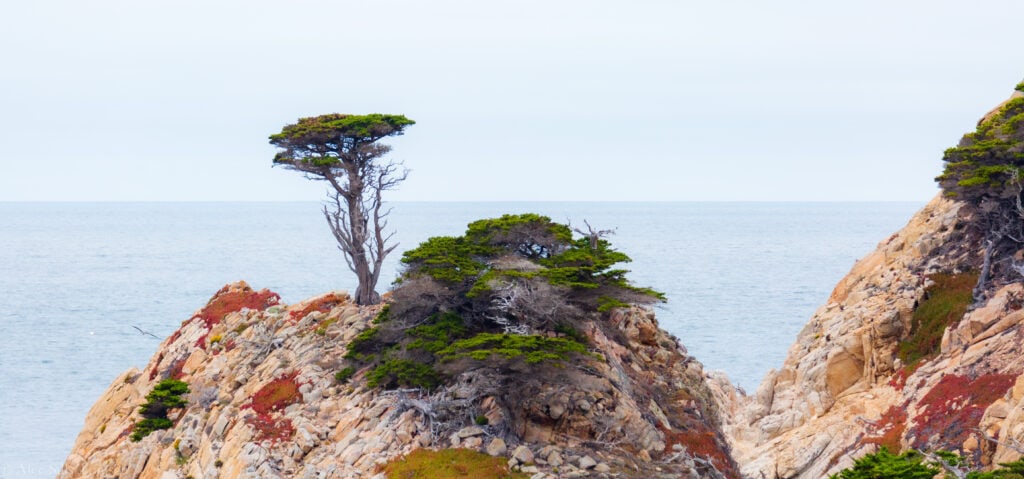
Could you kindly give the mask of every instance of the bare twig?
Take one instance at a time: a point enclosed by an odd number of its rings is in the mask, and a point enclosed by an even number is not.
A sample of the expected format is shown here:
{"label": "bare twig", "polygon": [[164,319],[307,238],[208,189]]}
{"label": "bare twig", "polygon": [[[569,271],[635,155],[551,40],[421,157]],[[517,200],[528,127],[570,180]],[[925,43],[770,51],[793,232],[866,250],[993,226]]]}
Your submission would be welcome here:
{"label": "bare twig", "polygon": [[589,239],[591,250],[597,250],[599,240],[604,237],[608,236],[615,233],[616,229],[599,230],[595,230],[586,219],[583,223],[587,226],[587,232],[579,228],[573,228],[573,231],[586,237]]}
{"label": "bare twig", "polygon": [[1020,454],[1024,455],[1024,444],[1022,444],[1018,441],[1012,438],[1007,439],[1009,442],[1005,441],[1001,441],[993,437],[988,436],[986,433],[979,429],[975,429],[979,434],[982,438],[988,441],[1008,448]]}

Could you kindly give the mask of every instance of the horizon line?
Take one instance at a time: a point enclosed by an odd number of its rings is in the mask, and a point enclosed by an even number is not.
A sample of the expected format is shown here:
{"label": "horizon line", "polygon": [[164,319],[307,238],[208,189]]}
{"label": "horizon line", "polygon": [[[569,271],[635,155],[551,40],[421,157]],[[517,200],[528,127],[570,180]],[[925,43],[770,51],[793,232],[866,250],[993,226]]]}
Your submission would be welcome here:
{"label": "horizon line", "polygon": [[[630,199],[620,200],[400,200],[384,201],[384,203],[449,203],[453,204],[472,203],[486,203],[490,204],[505,203],[923,203],[927,203],[930,199],[925,200],[895,199],[837,199],[833,200],[811,199],[714,199],[666,200]],[[0,199],[0,204],[123,204],[189,203],[195,204],[206,203],[245,203],[260,204],[283,203],[320,203],[320,200],[6,200]]]}

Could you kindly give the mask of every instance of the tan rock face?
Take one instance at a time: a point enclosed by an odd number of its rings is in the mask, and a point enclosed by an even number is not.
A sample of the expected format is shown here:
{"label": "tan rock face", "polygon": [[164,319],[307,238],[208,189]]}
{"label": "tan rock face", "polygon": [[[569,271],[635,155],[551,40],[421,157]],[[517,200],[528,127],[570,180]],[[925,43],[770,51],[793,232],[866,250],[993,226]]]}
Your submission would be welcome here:
{"label": "tan rock face", "polygon": [[890,448],[955,449],[986,465],[1016,459],[1021,453],[985,438],[998,437],[1024,443],[1024,416],[1019,375],[1024,368],[1024,333],[1019,326],[1024,314],[1019,305],[1024,287],[1016,283],[1002,288],[988,301],[945,332],[938,355],[925,360],[915,371],[905,371],[897,358],[900,345],[911,333],[914,310],[924,298],[928,274],[957,268],[937,252],[958,228],[958,204],[937,197],[913,218],[903,230],[879,244],[877,250],[858,262],[834,290],[828,304],[818,310],[798,337],[781,369],[770,373],[753,396],[720,395],[723,409],[734,412],[725,428],[745,478],[821,478],[852,465],[854,459],[885,445]]}
{"label": "tan rock face", "polygon": [[[538,477],[551,477],[556,468],[563,474],[625,474],[638,477],[738,477],[718,428],[718,411],[702,369],[671,336],[660,330],[651,311],[639,308],[618,310],[601,325],[583,324],[594,355],[572,364],[525,367],[517,373],[471,369],[429,393],[418,390],[384,391],[366,388],[363,370],[341,385],[335,379],[347,344],[367,326],[378,310],[353,305],[344,293],[331,293],[291,306],[278,305],[276,295],[237,283],[226,287],[162,344],[144,371],[130,370],[117,379],[93,408],[58,478],[138,477],[349,478],[379,477],[378,466],[418,448],[462,447],[511,458],[511,464]],[[171,376],[189,383],[188,407],[171,411],[174,427],[153,432],[138,442],[128,440],[139,406],[156,383]],[[486,418],[486,424],[475,424],[477,417]]]}
{"label": "tan rock face", "polygon": [[[1005,285],[943,332],[939,350],[911,369],[900,363],[899,348],[914,332],[913,318],[930,285],[929,274],[954,270],[963,263],[947,254],[961,226],[958,204],[937,197],[851,270],[799,334],[781,368],[771,371],[754,394],[744,397],[723,375],[707,374],[674,338],[658,328],[653,312],[642,308],[622,309],[599,321],[581,324],[594,357],[560,367],[514,366],[500,372],[485,366],[459,373],[436,391],[367,389],[363,370],[341,385],[335,379],[348,343],[366,328],[378,310],[354,306],[344,293],[330,293],[292,306],[276,305],[276,295],[239,283],[226,287],[162,344],[145,370],[130,370],[116,379],[92,409],[59,478],[127,477],[380,478],[378,466],[418,448],[462,447],[509,458],[510,465],[541,479],[557,475],[661,478],[674,477],[822,478],[851,465],[856,458],[885,446],[894,449],[954,449],[984,465],[1016,460],[1024,446],[1024,284]],[[139,406],[156,383],[169,376],[187,381],[191,389],[185,410],[172,410],[173,428],[154,432],[136,444],[129,439]]]}

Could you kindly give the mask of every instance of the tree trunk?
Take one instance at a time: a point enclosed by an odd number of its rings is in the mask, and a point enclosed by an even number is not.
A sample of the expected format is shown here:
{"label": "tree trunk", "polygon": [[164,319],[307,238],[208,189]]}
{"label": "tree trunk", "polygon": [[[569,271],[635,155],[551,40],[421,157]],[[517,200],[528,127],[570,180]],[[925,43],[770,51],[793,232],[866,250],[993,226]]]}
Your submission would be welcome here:
{"label": "tree trunk", "polygon": [[354,272],[357,277],[358,284],[355,294],[356,303],[360,305],[372,305],[380,302],[380,296],[375,290],[375,281],[367,257],[366,246],[369,232],[367,223],[362,207],[362,196],[364,192],[363,178],[359,178],[358,174],[351,173],[349,179],[349,193],[346,197],[349,226],[352,240],[351,245],[352,251],[345,251],[350,257]]}
{"label": "tree trunk", "polygon": [[991,267],[991,258],[997,243],[996,240],[988,239],[983,258],[983,262],[978,281],[972,293],[974,303],[978,303],[985,299],[985,286],[988,281]]}

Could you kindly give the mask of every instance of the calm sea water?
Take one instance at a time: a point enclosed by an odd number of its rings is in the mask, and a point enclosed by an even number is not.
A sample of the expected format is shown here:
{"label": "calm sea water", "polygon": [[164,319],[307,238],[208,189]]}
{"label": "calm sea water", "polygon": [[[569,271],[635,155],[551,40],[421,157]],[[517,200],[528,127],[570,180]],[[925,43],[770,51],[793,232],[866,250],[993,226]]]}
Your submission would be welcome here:
{"label": "calm sea water", "polygon": [[[269,287],[290,303],[333,289],[355,288],[315,203],[0,203],[0,442],[0,478],[54,477],[73,443],[89,408],[121,371],[146,364],[160,341],[139,334],[132,325],[165,337],[224,284],[242,278],[257,288]],[[627,266],[634,282],[666,292],[670,301],[657,311],[662,327],[678,336],[707,368],[723,370],[740,386],[751,392],[770,368],[780,365],[797,332],[853,263],[904,224],[923,203],[685,203],[396,203],[392,221],[404,251],[430,236],[461,234],[469,221],[507,213],[538,212],[559,221],[588,222],[599,228],[618,228],[611,242],[635,260]],[[398,254],[393,255],[382,277],[394,278]]]}

